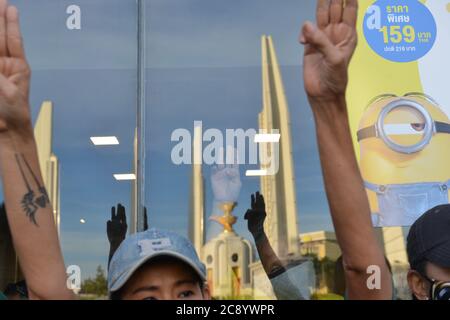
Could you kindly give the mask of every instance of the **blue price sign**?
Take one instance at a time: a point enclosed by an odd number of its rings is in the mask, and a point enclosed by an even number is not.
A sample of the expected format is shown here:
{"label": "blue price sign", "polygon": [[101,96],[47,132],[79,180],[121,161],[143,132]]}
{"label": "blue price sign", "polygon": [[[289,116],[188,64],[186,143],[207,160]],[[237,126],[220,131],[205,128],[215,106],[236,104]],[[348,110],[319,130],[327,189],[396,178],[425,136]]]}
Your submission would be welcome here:
{"label": "blue price sign", "polygon": [[366,40],[372,49],[380,56],[388,60],[396,62],[409,62],[418,60],[429,52],[432,48],[436,39],[437,29],[435,20],[432,14],[426,6],[417,0],[391,1],[393,0],[378,0],[366,10],[364,21],[364,33]]}

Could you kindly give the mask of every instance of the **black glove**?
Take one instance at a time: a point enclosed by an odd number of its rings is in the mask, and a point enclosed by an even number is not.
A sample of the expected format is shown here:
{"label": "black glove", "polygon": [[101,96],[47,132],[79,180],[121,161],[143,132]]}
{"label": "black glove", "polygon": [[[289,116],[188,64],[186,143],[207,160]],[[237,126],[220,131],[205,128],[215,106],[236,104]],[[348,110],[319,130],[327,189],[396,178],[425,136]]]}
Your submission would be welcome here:
{"label": "black glove", "polygon": [[264,227],[264,222],[266,218],[266,214],[264,198],[258,191],[256,194],[251,196],[251,209],[247,210],[244,217],[248,222],[248,229],[253,236],[256,241],[261,239],[261,237],[265,236]]}
{"label": "black glove", "polygon": [[127,233],[127,225],[125,209],[121,204],[117,204],[117,211],[115,207],[112,207],[111,212],[111,219],[107,223],[107,235],[111,246],[118,247],[125,238]]}

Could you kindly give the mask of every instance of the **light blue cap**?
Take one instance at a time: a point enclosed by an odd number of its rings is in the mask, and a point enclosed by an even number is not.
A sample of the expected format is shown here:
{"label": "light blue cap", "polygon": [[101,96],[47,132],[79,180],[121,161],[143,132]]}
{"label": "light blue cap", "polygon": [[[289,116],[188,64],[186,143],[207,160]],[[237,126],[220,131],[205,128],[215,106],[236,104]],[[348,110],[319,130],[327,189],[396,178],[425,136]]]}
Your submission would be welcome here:
{"label": "light blue cap", "polygon": [[133,274],[137,270],[148,261],[156,257],[163,256],[169,256],[179,259],[191,267],[198,274],[202,281],[206,281],[206,270],[204,265],[200,260],[191,242],[187,239],[173,232],[152,228],[144,232],[141,232],[128,236],[122,243],[113,256],[110,265],[108,275],[108,290],[110,293],[118,290],[123,287]]}

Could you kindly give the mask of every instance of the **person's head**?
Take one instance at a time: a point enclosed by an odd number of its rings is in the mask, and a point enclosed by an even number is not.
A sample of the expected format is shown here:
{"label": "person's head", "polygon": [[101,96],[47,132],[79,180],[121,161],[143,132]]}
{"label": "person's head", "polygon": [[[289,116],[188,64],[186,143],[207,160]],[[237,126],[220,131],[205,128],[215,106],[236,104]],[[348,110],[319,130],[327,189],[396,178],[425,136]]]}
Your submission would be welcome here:
{"label": "person's head", "polygon": [[442,205],[429,210],[414,223],[409,232],[407,242],[407,248],[410,266],[410,270],[408,273],[408,283],[413,295],[413,299],[424,300],[450,300],[450,205]]}
{"label": "person's head", "polygon": [[206,282],[206,271],[190,241],[172,232],[152,228],[146,231],[132,235],[125,239],[112,258],[108,274],[108,289],[112,300],[168,300],[187,299],[196,300],[211,299]]}

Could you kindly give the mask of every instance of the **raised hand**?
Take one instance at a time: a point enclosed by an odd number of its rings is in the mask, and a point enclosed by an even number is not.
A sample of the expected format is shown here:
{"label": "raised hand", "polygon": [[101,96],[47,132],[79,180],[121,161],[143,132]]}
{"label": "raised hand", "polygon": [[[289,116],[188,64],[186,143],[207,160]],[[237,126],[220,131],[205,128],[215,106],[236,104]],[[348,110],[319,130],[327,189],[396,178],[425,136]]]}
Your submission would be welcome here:
{"label": "raised hand", "polygon": [[212,168],[211,179],[212,187],[215,201],[224,202],[234,202],[238,199],[242,184],[240,178],[239,165],[235,164],[231,165],[217,165]]}
{"label": "raised hand", "polygon": [[38,155],[31,120],[29,103],[30,69],[25,57],[24,47],[19,25],[18,11],[14,6],[10,6],[6,0],[0,0],[0,169],[3,186],[3,194],[8,218],[8,222],[21,269],[28,286],[28,291],[30,299],[54,299],[61,300],[74,298],[73,292],[69,289],[66,271],[53,215],[53,210],[48,198],[40,170]]}
{"label": "raised hand", "polygon": [[107,233],[109,242],[112,247],[118,247],[123,240],[125,239],[127,231],[127,226],[125,208],[121,204],[117,204],[117,211],[115,207],[112,207],[111,212],[111,219],[107,223]]}
{"label": "raised hand", "polygon": [[352,56],[355,50],[357,42],[356,22],[357,20],[358,4],[358,0],[346,0],[344,6],[344,0],[318,0],[317,5],[317,26],[308,21],[303,27],[300,37],[300,42],[305,45],[304,60],[304,81],[306,91],[310,99],[314,99],[328,101],[332,101],[345,96],[346,87],[348,82],[348,67]]}
{"label": "raised hand", "polygon": [[248,229],[255,239],[264,235],[265,234],[264,229],[264,224],[266,217],[266,213],[264,197],[257,191],[255,195],[251,194],[251,209],[247,210],[244,217],[248,222]]}
{"label": "raised hand", "polygon": [[0,0],[0,138],[3,142],[6,137],[8,140],[12,138],[30,139],[33,137],[29,103],[29,96],[30,78],[31,72],[25,56],[25,52],[19,25],[19,19],[18,10],[13,6],[9,6],[7,0]]}

